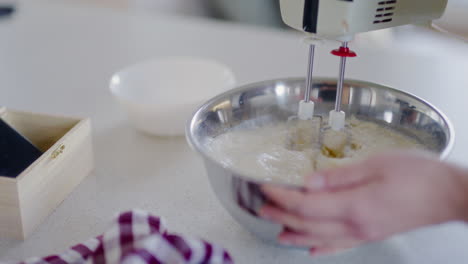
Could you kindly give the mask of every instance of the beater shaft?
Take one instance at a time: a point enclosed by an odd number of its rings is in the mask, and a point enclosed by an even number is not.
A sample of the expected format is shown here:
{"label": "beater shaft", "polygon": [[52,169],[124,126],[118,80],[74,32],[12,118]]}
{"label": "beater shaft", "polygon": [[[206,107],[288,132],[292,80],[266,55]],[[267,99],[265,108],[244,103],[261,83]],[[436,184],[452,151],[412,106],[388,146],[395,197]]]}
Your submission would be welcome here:
{"label": "beater shaft", "polygon": [[346,59],[348,57],[356,57],[356,53],[349,50],[348,46],[348,42],[343,42],[339,49],[330,52],[334,55],[341,57],[340,64],[339,75],[337,83],[336,97],[335,102],[335,108],[330,112],[329,119],[329,123],[333,130],[339,131],[343,129],[345,125],[345,113],[341,110],[341,106],[343,93],[344,75],[345,75]]}
{"label": "beater shaft", "polygon": [[315,45],[313,44],[311,44],[309,48],[309,53],[308,68],[307,75],[306,90],[304,96],[304,102],[308,103],[310,101],[310,97],[311,91],[313,87],[313,83],[312,79],[313,75],[313,66],[315,51]]}
{"label": "beater shaft", "polygon": [[[337,84],[337,90],[335,104],[335,109],[336,113],[341,111],[341,106],[343,91],[343,86],[345,73],[346,61],[347,57],[346,56],[342,56],[341,58],[340,56],[340,61],[339,76]],[[344,42],[342,46],[343,48],[347,48],[349,43],[345,42]]]}

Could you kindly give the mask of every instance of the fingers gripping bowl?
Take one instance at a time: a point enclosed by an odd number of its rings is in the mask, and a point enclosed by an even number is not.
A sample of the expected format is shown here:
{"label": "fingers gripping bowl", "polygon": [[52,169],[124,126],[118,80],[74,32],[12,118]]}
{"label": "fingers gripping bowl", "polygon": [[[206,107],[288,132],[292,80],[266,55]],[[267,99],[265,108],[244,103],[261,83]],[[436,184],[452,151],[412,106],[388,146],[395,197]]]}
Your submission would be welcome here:
{"label": "fingers gripping bowl", "polygon": [[[297,113],[298,102],[303,98],[305,80],[300,78],[267,81],[244,86],[224,93],[208,101],[196,111],[186,127],[186,136],[193,149],[203,157],[207,174],[214,192],[221,203],[238,222],[253,234],[267,242],[276,243],[276,238],[283,227],[260,218],[257,214],[258,210],[267,200],[260,190],[260,185],[267,184],[277,184],[286,186],[290,188],[302,188],[296,185],[269,181],[260,179],[234,167],[228,166],[211,155],[209,146],[213,139],[239,127],[263,127],[274,124],[286,122],[288,118]],[[439,155],[442,160],[447,157],[454,144],[454,131],[450,122],[444,114],[427,102],[415,96],[392,88],[368,82],[347,80],[344,86],[343,109],[349,116],[353,116],[359,119],[381,124],[417,140],[423,147]],[[326,116],[333,107],[336,93],[336,80],[323,78],[314,80],[314,87],[310,96],[320,103],[316,104],[316,114]]]}

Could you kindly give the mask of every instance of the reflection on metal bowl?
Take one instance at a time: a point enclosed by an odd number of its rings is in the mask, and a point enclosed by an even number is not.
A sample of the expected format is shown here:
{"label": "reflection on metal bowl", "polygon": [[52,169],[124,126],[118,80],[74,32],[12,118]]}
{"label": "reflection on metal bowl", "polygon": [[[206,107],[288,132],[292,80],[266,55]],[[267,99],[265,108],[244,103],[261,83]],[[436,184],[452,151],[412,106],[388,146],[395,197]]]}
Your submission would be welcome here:
{"label": "reflection on metal bowl", "polygon": [[[276,243],[276,238],[282,227],[274,223],[259,218],[257,214],[258,210],[267,200],[260,190],[260,184],[277,184],[269,182],[263,182],[248,175],[243,175],[234,168],[227,168],[210,156],[207,147],[208,141],[217,136],[246,121],[251,121],[257,124],[267,124],[285,121],[297,112],[298,103],[301,99],[304,92],[305,80],[301,78],[266,81],[245,86],[224,93],[210,100],[200,107],[189,122],[186,129],[186,136],[193,149],[203,157],[207,173],[212,187],[216,195],[222,204],[239,223],[258,237],[270,243]],[[444,114],[422,99],[398,90],[369,82],[346,80],[342,102],[344,111],[361,119],[383,123],[408,135],[416,138],[428,148],[439,155],[443,159],[447,157],[454,144],[454,131],[451,124]],[[323,78],[314,80],[314,87],[310,97],[321,103],[316,104],[316,114],[325,116],[333,108],[336,90],[336,80]],[[299,188],[295,186],[287,186],[291,188]]]}

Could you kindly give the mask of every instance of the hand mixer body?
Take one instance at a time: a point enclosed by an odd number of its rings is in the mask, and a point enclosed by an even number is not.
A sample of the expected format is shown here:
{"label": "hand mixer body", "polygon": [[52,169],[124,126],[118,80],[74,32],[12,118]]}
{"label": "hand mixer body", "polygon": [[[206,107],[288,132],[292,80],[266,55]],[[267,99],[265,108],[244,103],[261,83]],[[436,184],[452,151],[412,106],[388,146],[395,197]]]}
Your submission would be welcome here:
{"label": "hand mixer body", "polygon": [[280,0],[281,13],[284,22],[291,27],[298,30],[313,34],[318,38],[345,41],[351,40],[354,35],[358,33],[399,26],[401,25],[422,23],[436,19],[443,15],[448,0]]}

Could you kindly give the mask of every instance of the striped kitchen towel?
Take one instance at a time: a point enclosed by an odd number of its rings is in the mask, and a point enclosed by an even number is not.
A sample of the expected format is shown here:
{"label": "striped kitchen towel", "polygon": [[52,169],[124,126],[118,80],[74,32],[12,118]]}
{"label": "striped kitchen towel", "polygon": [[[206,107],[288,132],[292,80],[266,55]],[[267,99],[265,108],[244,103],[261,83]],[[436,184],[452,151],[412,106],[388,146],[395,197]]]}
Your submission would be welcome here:
{"label": "striped kitchen towel", "polygon": [[130,263],[146,263],[157,264],[161,263],[180,264],[196,263],[199,264],[233,264],[232,260],[228,253],[222,248],[199,239],[182,236],[169,233],[165,228],[160,218],[150,215],[146,212],[138,210],[121,213],[111,225],[107,232],[98,237],[72,247],[60,255],[54,255],[42,258],[32,258],[20,263],[23,264],[71,264],[100,263],[104,264],[119,263],[129,264]]}

